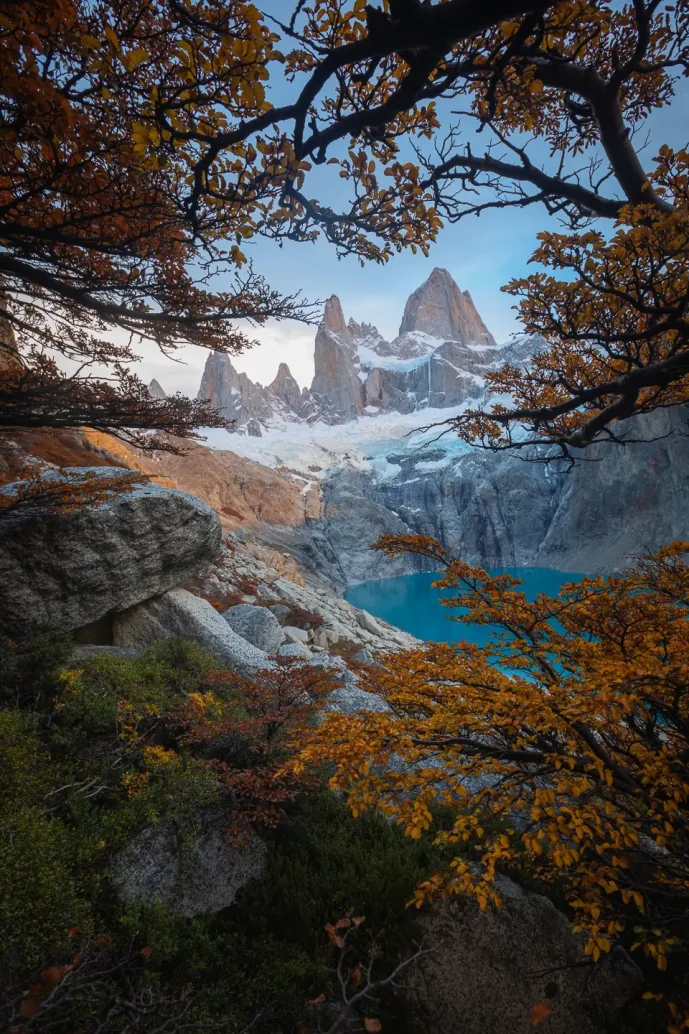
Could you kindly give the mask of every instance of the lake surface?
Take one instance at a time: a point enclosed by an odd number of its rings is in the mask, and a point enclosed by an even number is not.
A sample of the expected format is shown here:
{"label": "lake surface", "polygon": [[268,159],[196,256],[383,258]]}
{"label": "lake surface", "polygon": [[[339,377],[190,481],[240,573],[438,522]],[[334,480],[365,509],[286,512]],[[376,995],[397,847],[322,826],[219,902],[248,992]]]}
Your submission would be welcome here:
{"label": "lake surface", "polygon": [[[441,591],[430,586],[438,577],[438,572],[412,574],[362,583],[347,590],[344,598],[354,606],[364,609],[424,641],[451,642],[464,639],[482,646],[496,627],[462,623],[451,620],[451,616],[459,613],[459,609],[441,606],[441,597],[456,594],[453,590]],[[489,574],[507,573],[522,580],[523,584],[517,591],[524,591],[530,600],[540,593],[555,596],[563,583],[579,581],[585,575],[557,571],[546,568],[490,569]]]}

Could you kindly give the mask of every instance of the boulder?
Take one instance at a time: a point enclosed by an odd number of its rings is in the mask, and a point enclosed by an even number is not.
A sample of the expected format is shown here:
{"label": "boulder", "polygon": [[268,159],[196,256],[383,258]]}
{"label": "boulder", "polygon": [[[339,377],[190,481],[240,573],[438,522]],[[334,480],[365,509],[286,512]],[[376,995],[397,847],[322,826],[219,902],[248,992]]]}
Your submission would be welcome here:
{"label": "boulder", "polygon": [[309,640],[309,634],[307,630],[294,626],[283,626],[282,629],[283,634],[286,639],[292,642],[307,643]]}
{"label": "boulder", "polygon": [[266,845],[255,835],[246,845],[234,846],[229,844],[225,831],[229,817],[220,807],[203,809],[196,836],[181,835],[174,823],[164,823],[145,829],[115,857],[111,870],[112,879],[121,898],[127,902],[160,902],[185,917],[217,912],[233,903],[239,890],[261,875],[265,867]]}
{"label": "boulder", "polygon": [[275,616],[281,624],[289,617],[291,612],[289,607],[288,607],[283,604],[274,604],[268,608]]}
{"label": "boulder", "polygon": [[276,616],[268,608],[247,604],[242,604],[229,608],[223,615],[224,620],[235,632],[250,643],[268,654],[274,654],[283,641],[283,630]]}
{"label": "boulder", "polygon": [[381,627],[373,616],[364,610],[357,611],[357,621],[361,628],[375,635],[381,635]]}
{"label": "boulder", "polygon": [[205,600],[183,589],[174,589],[158,597],[149,600],[115,616],[113,623],[113,643],[118,646],[145,647],[160,639],[178,636],[195,641],[205,648],[229,668],[241,673],[268,666],[267,655],[237,634],[217,611]]}
{"label": "boulder", "polygon": [[[103,503],[67,513],[18,512],[3,519],[0,526],[0,630],[9,636],[25,633],[30,625],[45,626],[64,631],[77,629],[113,611],[125,610],[184,581],[197,572],[221,550],[221,528],[217,514],[199,499],[180,491],[153,484],[142,484]],[[118,476],[128,472],[119,468],[90,468],[105,476]]]}
{"label": "boulder", "polygon": [[361,648],[353,657],[354,661],[362,664],[371,665],[376,664],[375,659],[371,652],[366,648]]}
{"label": "boulder", "polygon": [[534,1030],[533,1013],[535,1005],[545,1002],[551,1011],[543,1021],[543,1034],[602,1034],[609,1030],[619,1009],[640,990],[643,980],[639,969],[622,947],[616,947],[595,966],[584,953],[584,939],[573,934],[567,918],[545,897],[527,892],[506,877],[497,878],[504,906],[481,911],[474,902],[461,898],[443,904],[425,919],[424,942],[437,949],[412,970],[405,982],[405,997],[410,1010],[413,1034],[530,1034]]}
{"label": "boulder", "polygon": [[314,629],[313,639],[313,643],[317,648],[327,649],[329,643],[325,631],[322,627]]}
{"label": "boulder", "polygon": [[304,645],[300,642],[293,642],[291,643],[286,643],[278,648],[277,655],[281,657],[304,659],[311,659],[312,655],[311,651]]}

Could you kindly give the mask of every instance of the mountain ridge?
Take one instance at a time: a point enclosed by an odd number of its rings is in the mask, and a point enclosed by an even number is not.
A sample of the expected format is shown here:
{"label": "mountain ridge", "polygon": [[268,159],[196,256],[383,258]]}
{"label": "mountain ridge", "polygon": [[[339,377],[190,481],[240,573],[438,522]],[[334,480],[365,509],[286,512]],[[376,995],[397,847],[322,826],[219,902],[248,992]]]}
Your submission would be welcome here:
{"label": "mountain ridge", "polygon": [[448,408],[486,395],[485,374],[505,362],[522,363],[532,355],[542,339],[522,336],[499,347],[478,312],[468,291],[461,291],[448,271],[436,267],[407,300],[398,336],[389,343],[373,325],[346,319],[338,296],[334,294],[326,302],[314,345],[314,377],[310,388],[300,389],[286,363],[281,363],[276,377],[266,388],[237,372],[228,355],[213,352],[208,358],[197,397],[208,398],[223,416],[234,421],[234,432],[255,436],[281,425],[322,422],[330,425],[391,412],[408,413],[429,408]]}

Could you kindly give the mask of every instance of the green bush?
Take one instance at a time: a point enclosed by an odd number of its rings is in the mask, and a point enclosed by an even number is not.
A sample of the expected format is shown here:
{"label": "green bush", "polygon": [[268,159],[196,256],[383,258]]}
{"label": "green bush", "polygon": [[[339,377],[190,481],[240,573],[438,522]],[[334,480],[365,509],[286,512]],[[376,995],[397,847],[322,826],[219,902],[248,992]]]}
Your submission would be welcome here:
{"label": "green bush", "polygon": [[84,919],[88,908],[79,895],[74,873],[75,854],[70,832],[60,819],[51,815],[52,777],[50,758],[42,747],[25,716],[14,710],[0,710],[0,931],[0,971],[11,974],[33,966],[63,949],[69,928]]}
{"label": "green bush", "polygon": [[[201,691],[217,662],[196,645],[170,640],[132,660],[100,655],[77,667],[61,670],[65,652],[56,640],[55,653],[43,644],[37,654],[15,651],[12,706],[0,707],[0,927],[3,931],[0,968],[29,983],[40,968],[69,962],[77,950],[69,928],[78,927],[77,941],[104,942],[114,959],[124,959],[130,981],[172,1002],[184,991],[195,996],[188,1020],[228,1034],[236,1034],[260,1014],[256,1034],[293,1034],[304,1017],[307,1001],[331,990],[333,951],[323,928],[350,912],[367,916],[360,950],[366,956],[374,935],[384,948],[379,966],[393,965],[412,948],[415,916],[406,906],[418,881],[444,862],[429,841],[410,841],[377,814],[354,820],[343,802],[322,788],[290,805],[284,823],[269,835],[267,868],[230,909],[213,916],[185,919],[158,905],[123,905],[107,878],[112,855],[144,826],[157,821],[174,821],[182,834],[192,836],[198,809],[214,800],[218,791],[217,772],[201,748],[189,749],[175,734],[175,710],[190,692]],[[212,687],[241,712],[240,682]],[[57,1034],[78,1029],[82,1019],[67,1006]],[[117,992],[113,975],[103,984],[105,998]],[[88,1022],[95,1027],[102,1017],[96,1004]],[[117,1034],[117,1027],[104,1026],[102,1034]]]}

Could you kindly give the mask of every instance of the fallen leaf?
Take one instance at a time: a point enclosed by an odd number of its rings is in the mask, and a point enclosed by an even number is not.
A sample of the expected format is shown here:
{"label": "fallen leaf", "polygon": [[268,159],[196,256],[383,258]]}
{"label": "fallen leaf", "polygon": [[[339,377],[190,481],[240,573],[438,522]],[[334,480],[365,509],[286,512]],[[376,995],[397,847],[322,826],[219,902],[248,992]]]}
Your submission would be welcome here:
{"label": "fallen leaf", "polygon": [[534,1025],[538,1025],[551,1014],[552,1010],[550,1005],[546,1001],[541,1001],[536,1004],[533,1009],[531,1018]]}

